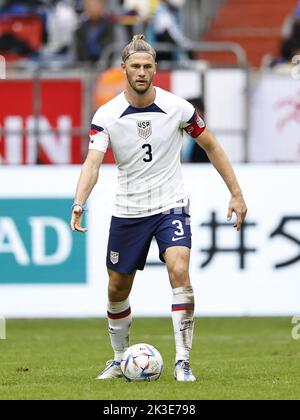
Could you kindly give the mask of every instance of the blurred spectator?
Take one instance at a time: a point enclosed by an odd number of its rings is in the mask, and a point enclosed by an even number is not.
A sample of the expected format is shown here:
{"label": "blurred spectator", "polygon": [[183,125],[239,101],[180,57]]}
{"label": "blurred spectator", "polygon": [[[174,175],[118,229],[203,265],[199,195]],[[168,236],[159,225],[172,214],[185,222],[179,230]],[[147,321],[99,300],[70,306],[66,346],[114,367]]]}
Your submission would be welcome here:
{"label": "blurred spectator", "polygon": [[77,61],[90,62],[95,62],[99,60],[104,49],[114,41],[114,26],[111,21],[107,18],[106,11],[106,5],[104,0],[84,0],[84,12],[85,18],[78,28],[75,33],[75,58]]}
{"label": "blurred spectator", "polygon": [[300,0],[298,0],[298,2],[295,10],[294,13],[286,18],[282,28],[282,35],[283,39],[287,39],[291,38],[295,22],[300,20]]}
{"label": "blurred spectator", "polygon": [[4,54],[8,60],[14,60],[26,57],[37,57],[40,49],[47,38],[46,27],[46,16],[45,1],[31,0],[27,1],[5,0],[1,4],[0,27],[0,53]]}
{"label": "blurred spectator", "polygon": [[[186,0],[160,0],[158,7],[154,16],[152,22],[149,26],[149,32],[148,37],[151,42],[167,43],[187,49],[191,48],[192,41],[183,34],[180,23],[180,9],[184,4]],[[157,59],[159,61],[175,61],[179,58],[178,53],[170,52],[158,52]]]}
{"label": "blurred spectator", "polygon": [[298,41],[292,38],[285,40],[283,40],[281,48],[281,57],[280,61],[276,63],[273,67],[273,71],[277,74],[290,74],[295,65],[295,63],[293,59],[296,55],[300,55],[300,45]]}
{"label": "blurred spectator", "polygon": [[[182,162],[201,163],[206,163],[210,162],[210,161],[206,153],[195,141],[191,136],[188,136],[184,144],[182,151]],[[203,98],[200,97],[198,98],[189,99],[189,102],[192,104],[199,114],[200,117],[205,120],[205,110]]]}
{"label": "blurred spectator", "polygon": [[77,14],[81,14],[83,11],[83,0],[73,0],[73,5],[74,3],[75,10]]}
{"label": "blurred spectator", "polygon": [[129,12],[131,11],[136,13],[139,19],[139,22],[145,26],[141,28],[141,32],[143,32],[150,19],[152,18],[154,13],[157,9],[159,2],[159,0],[124,0],[123,5],[124,10]]}
{"label": "blurred spectator", "polygon": [[[135,4],[131,4],[130,0],[127,3],[127,0],[118,1],[118,5],[115,4],[113,10],[114,22],[116,22],[118,30],[118,42],[125,44],[130,42],[135,32],[135,28],[139,28],[141,22],[139,14]],[[138,30],[136,31],[142,32],[142,29]],[[116,3],[116,0],[112,3]]]}
{"label": "blurred spectator", "polygon": [[74,8],[74,4],[72,0],[54,0],[48,11],[47,27],[48,33],[48,41],[44,51],[46,53],[62,55],[70,52],[74,37],[74,33],[76,29],[78,21],[78,18]]}
{"label": "blurred spectator", "polygon": [[284,74],[289,73],[295,64],[293,61],[293,57],[300,54],[300,0],[294,14],[288,18],[283,27],[283,37],[281,45],[281,58],[273,63],[273,70],[278,74]]}
{"label": "blurred spectator", "polygon": [[37,52],[29,45],[29,43],[24,40],[20,39],[13,34],[9,33],[7,33],[1,36],[0,37],[0,53],[3,54],[10,54],[16,57],[33,55]]}

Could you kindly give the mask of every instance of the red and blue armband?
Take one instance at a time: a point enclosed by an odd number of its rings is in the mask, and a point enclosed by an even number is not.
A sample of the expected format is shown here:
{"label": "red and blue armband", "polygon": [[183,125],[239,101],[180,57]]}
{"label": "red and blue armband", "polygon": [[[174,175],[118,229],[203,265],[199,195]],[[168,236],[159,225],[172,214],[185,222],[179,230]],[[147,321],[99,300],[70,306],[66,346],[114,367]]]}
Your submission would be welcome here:
{"label": "red and blue armband", "polygon": [[194,138],[196,138],[200,136],[204,131],[206,129],[206,125],[202,118],[199,115],[197,111],[195,111],[194,115],[188,123],[189,125],[183,129]]}

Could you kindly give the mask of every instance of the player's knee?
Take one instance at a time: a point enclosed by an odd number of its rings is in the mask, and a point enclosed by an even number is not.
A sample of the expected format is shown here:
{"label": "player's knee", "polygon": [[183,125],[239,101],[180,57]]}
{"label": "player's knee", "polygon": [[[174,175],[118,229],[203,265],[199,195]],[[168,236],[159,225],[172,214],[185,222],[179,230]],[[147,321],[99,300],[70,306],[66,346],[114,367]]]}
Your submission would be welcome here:
{"label": "player's knee", "polygon": [[109,270],[108,272],[109,276],[108,295],[110,301],[115,302],[120,302],[124,300],[129,296],[130,290],[130,280],[131,280],[130,276],[123,275]]}
{"label": "player's knee", "polygon": [[122,288],[117,286],[118,285],[109,285],[108,288],[108,297],[111,302],[119,302],[123,301],[128,298],[130,290]]}
{"label": "player's knee", "polygon": [[189,277],[188,268],[187,264],[183,261],[178,260],[180,261],[175,262],[169,269],[169,272],[170,278],[173,284],[175,284],[175,287],[188,287],[190,282]]}

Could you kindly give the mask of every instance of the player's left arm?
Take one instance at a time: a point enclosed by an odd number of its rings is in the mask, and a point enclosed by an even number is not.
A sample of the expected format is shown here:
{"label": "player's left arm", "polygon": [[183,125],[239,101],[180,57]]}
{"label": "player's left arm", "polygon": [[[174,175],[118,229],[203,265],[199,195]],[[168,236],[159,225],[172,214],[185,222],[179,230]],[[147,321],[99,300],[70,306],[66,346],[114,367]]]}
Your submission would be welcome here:
{"label": "player's left arm", "polygon": [[231,199],[229,205],[227,219],[231,221],[233,212],[237,215],[237,219],[234,227],[239,231],[247,213],[247,207],[243,196],[242,191],[232,166],[226,154],[212,133],[206,128],[205,129],[202,134],[195,139],[198,145],[204,149],[208,157],[213,165],[222,177],[228,188],[231,194]]}

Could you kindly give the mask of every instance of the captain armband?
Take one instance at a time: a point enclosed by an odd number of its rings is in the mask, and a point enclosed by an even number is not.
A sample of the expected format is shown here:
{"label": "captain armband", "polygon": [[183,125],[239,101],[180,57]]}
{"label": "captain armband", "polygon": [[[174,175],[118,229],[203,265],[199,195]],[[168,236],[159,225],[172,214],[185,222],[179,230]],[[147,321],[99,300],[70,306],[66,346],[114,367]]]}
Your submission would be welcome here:
{"label": "captain armband", "polygon": [[188,134],[194,138],[196,138],[200,136],[205,130],[206,129],[206,125],[202,118],[201,118],[197,112],[195,112],[191,123],[186,127],[184,129],[187,133]]}

